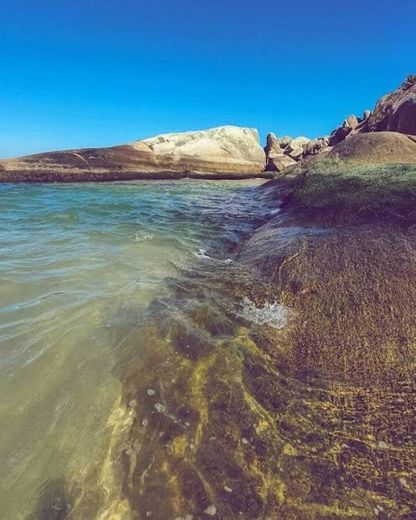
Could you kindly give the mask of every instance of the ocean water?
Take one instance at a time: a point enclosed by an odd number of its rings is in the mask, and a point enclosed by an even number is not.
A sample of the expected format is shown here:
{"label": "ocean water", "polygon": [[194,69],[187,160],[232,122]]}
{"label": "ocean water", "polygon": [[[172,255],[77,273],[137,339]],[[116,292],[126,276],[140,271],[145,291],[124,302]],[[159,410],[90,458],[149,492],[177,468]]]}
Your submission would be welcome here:
{"label": "ocean water", "polygon": [[[3,520],[83,518],[129,518],[120,503],[110,511],[122,483],[113,466],[114,448],[131,419],[128,412],[120,412],[123,399],[123,378],[132,363],[146,353],[137,339],[152,301],[174,306],[171,286],[196,264],[203,274],[205,267],[229,269],[233,262],[233,253],[241,238],[276,210],[259,204],[255,191],[260,181],[183,181],[170,182],[133,182],[129,183],[45,185],[8,184],[0,186],[0,515]],[[152,319],[158,319],[158,307],[153,304]],[[250,301],[249,314],[254,317],[257,312]]]}

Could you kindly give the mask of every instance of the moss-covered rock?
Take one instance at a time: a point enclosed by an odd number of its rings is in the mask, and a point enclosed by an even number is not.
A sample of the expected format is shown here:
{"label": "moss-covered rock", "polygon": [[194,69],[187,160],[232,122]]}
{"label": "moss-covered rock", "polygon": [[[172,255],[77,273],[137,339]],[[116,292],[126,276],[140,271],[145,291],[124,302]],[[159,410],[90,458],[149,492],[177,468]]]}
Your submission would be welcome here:
{"label": "moss-covered rock", "polygon": [[[374,151],[374,159],[365,160],[364,147],[371,141],[363,135],[358,139],[347,158],[340,146],[330,153],[286,171],[284,176],[269,183],[262,190],[278,196],[284,187],[284,212],[257,231],[240,249],[239,259],[257,270],[275,290],[275,298],[291,309],[291,325],[285,329],[284,341],[263,330],[255,338],[261,352],[267,352],[269,364],[252,360],[246,366],[255,377],[247,385],[255,399],[275,420],[279,435],[291,440],[282,452],[292,455],[290,467],[283,465],[284,499],[276,511],[285,518],[411,518],[416,504],[416,438],[415,434],[416,326],[412,309],[416,296],[416,166],[383,161],[383,152]],[[403,157],[408,163],[414,159],[404,153]]]}
{"label": "moss-covered rock", "polygon": [[330,152],[305,161],[301,164],[286,170],[283,176],[265,185],[264,190],[279,190],[280,186],[289,186],[289,194],[285,199],[284,207],[296,210],[298,217],[303,214],[320,222],[332,222],[337,220],[360,221],[385,218],[405,221],[412,220],[416,214],[416,141],[402,134],[387,132],[378,133],[357,135],[338,145]]}

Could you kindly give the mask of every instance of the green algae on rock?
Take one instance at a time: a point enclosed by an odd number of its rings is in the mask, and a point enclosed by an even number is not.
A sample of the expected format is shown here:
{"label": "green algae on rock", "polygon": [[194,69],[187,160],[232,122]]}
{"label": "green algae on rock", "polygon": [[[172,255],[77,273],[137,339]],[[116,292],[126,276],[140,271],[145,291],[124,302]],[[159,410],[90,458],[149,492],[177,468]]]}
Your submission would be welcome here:
{"label": "green algae on rock", "polygon": [[[416,205],[416,188],[415,184],[416,162],[416,143],[413,139],[401,134],[389,132],[381,132],[370,134],[359,134],[335,146],[332,151],[304,161],[303,163],[287,169],[274,183],[275,187],[288,186],[289,192],[284,206],[296,210],[298,219],[303,212],[318,221],[328,221],[332,218],[334,222],[340,219],[367,221],[372,215],[376,220],[384,216],[399,219],[414,218]],[[273,184],[263,186],[266,191],[272,189]]]}
{"label": "green algae on rock", "polygon": [[[203,518],[215,507],[215,518],[228,519],[246,518],[333,519],[405,518],[414,506],[416,447],[413,431],[414,391],[414,329],[411,310],[416,284],[415,262],[407,254],[408,241],[391,230],[389,244],[369,226],[340,232],[291,236],[299,247],[298,254],[280,262],[280,267],[269,280],[255,278],[252,271],[236,264],[200,279],[196,273],[176,287],[173,301],[164,301],[165,313],[151,314],[137,334],[141,355],[129,368],[124,380],[125,403],[136,411],[126,445],[123,450],[124,492],[135,518]],[[243,320],[237,306],[244,294],[259,305],[274,298],[291,311],[287,326],[280,328]],[[407,276],[401,282],[388,253],[382,254],[385,245],[398,252],[398,270]],[[193,295],[197,293],[204,303],[196,303]],[[401,312],[401,320],[392,326]]]}
{"label": "green algae on rock", "polygon": [[[412,308],[416,297],[415,168],[411,165],[379,165],[348,161],[331,163],[328,158],[284,177],[286,196],[283,212],[258,230],[238,248],[237,262],[201,275],[197,269],[173,288],[175,306],[165,302],[164,320],[152,316],[138,333],[142,355],[129,369],[124,382],[125,402],[137,407],[123,461],[125,495],[136,518],[206,518],[212,510],[219,519],[330,519],[411,518],[416,504],[416,442],[414,416],[416,408],[416,328]],[[288,321],[277,327],[258,320],[251,306],[245,313],[237,308],[245,302],[260,309],[288,309]],[[258,190],[273,197],[283,182],[279,179]]]}
{"label": "green algae on rock", "polygon": [[[274,280],[284,303],[294,309],[297,317],[286,340],[284,367],[279,349],[276,358],[280,371],[299,384],[296,406],[292,400],[292,410],[299,407],[299,417],[294,414],[279,423],[286,431],[301,437],[298,454],[311,450],[318,472],[311,471],[307,460],[307,480],[314,490],[295,492],[296,507],[306,508],[301,518],[326,518],[322,509],[314,515],[313,510],[327,502],[345,504],[337,513],[334,509],[328,518],[376,517],[372,509],[379,507],[388,518],[404,518],[414,510],[416,477],[416,438],[414,434],[416,334],[412,305],[416,296],[416,235],[412,232],[403,232],[394,225],[382,229],[372,226],[352,226],[330,230],[326,233],[299,237],[297,252],[287,257]],[[270,378],[275,386],[264,402],[273,410],[272,396],[276,390],[276,379]],[[322,496],[317,489],[322,491],[324,482],[331,484]],[[264,385],[264,376],[255,381],[257,387]]]}
{"label": "green algae on rock", "polygon": [[[287,171],[283,177],[261,188],[272,193],[282,187],[293,190],[285,197],[284,213],[259,229],[241,248],[239,257],[258,271],[274,286],[279,300],[293,310],[293,322],[285,337],[284,356],[281,347],[275,349],[273,360],[280,374],[299,384],[297,398],[292,401],[292,410],[301,410],[279,422],[280,427],[302,441],[294,445],[297,457],[302,454],[303,484],[291,493],[286,487],[285,502],[277,511],[286,518],[413,518],[416,502],[416,443],[415,426],[416,326],[413,314],[413,303],[416,298],[416,198],[416,168],[408,164],[376,164],[371,161],[345,159],[335,147],[336,157],[330,154]],[[281,403],[276,409],[269,390],[262,402],[281,413]],[[258,396],[265,379],[263,371],[252,391]],[[271,340],[268,351],[272,352],[276,342]],[[310,447],[312,457],[304,457]],[[279,379],[269,378],[270,386]],[[400,148],[394,154],[400,159]],[[317,443],[308,446],[310,440]]]}

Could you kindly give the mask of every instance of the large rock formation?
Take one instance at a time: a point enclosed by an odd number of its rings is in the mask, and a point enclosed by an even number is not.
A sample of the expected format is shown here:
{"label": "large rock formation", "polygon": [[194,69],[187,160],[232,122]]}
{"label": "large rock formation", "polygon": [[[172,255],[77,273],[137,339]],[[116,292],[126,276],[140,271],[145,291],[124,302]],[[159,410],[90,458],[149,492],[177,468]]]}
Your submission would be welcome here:
{"label": "large rock formation", "polygon": [[334,130],[331,134],[329,141],[330,146],[333,146],[344,140],[349,135],[354,133],[360,126],[365,120],[368,115],[368,111],[366,111],[364,116],[360,120],[356,115],[351,115],[345,119],[342,125]]}
{"label": "large rock formation", "polygon": [[92,148],[45,153],[0,161],[0,181],[6,182],[29,181],[96,181],[147,178],[176,178],[188,176],[197,177],[230,178],[241,178],[260,175],[264,171],[265,157],[264,152],[259,143],[258,130],[231,126],[225,126],[209,130],[161,135],[157,137],[135,142],[131,144],[106,148]]}
{"label": "large rock formation", "polygon": [[[276,138],[275,134],[268,134],[265,150],[266,156],[266,171],[280,172],[309,156],[319,154],[359,134],[387,131],[412,135],[416,135],[416,75],[410,75],[398,90],[381,98],[373,111],[365,110],[361,118],[350,114],[341,125],[332,132],[329,138],[323,137],[311,140],[304,138],[293,139],[289,137]],[[403,150],[409,146],[401,147],[404,142],[390,136],[384,144],[388,147],[383,149],[382,142],[384,138],[376,138],[366,141],[355,141],[361,145],[366,142],[368,147],[359,151],[364,160],[369,153],[369,160],[372,160],[373,152],[370,141],[375,144],[378,152],[384,155],[390,153],[388,146],[393,146],[392,153],[399,147],[402,153],[409,154]],[[347,145],[344,150],[349,150]]]}
{"label": "large rock formation", "polygon": [[302,136],[293,139],[287,135],[278,139],[274,133],[268,134],[265,150],[266,158],[266,171],[273,171],[281,172],[287,167],[295,164],[307,156],[316,154],[328,147],[328,141],[325,137],[313,140]]}
{"label": "large rock formation", "polygon": [[[357,134],[336,145],[332,151],[309,158],[287,169],[277,178],[259,188],[267,201],[285,197],[278,215],[261,227],[239,248],[239,264],[251,266],[260,277],[248,297],[260,307],[276,301],[290,319],[277,333],[264,327],[253,337],[257,347],[250,351],[260,355],[245,372],[255,374],[256,380],[250,387],[244,378],[245,389],[251,388],[256,400],[252,409],[267,410],[264,415],[267,426],[257,429],[253,445],[262,446],[257,459],[280,462],[276,468],[269,466],[267,475],[278,475],[284,492],[262,518],[298,518],[304,520],[342,519],[413,518],[416,504],[416,440],[415,431],[416,324],[412,308],[416,295],[416,139],[396,132]],[[290,442],[289,446],[279,446],[280,438]]]}
{"label": "large rock formation", "polygon": [[259,144],[259,136],[257,130],[232,126],[225,126],[203,131],[198,131],[166,134],[134,143],[133,147],[147,145],[159,162],[168,164],[170,168],[181,171],[239,173],[260,173],[264,168],[265,158],[264,153]]}
{"label": "large rock formation", "polygon": [[316,158],[317,162],[322,157],[335,163],[341,161],[345,162],[350,161],[371,164],[416,164],[416,136],[407,135],[396,132],[376,132],[370,133],[356,134],[341,142],[320,157]]}
{"label": "large rock formation", "polygon": [[292,168],[287,169],[283,177],[293,190],[287,203],[299,213],[307,213],[313,217],[318,215],[321,222],[335,218],[351,220],[362,220],[364,215],[370,215],[377,218],[384,214],[392,214],[394,218],[405,219],[408,214],[416,215],[416,193],[414,188],[416,184],[416,138],[395,132],[359,133],[336,145],[331,151],[309,158]]}
{"label": "large rock formation", "polygon": [[373,112],[368,118],[361,131],[365,132],[378,131],[394,131],[412,135],[416,135],[416,75],[411,75],[405,81],[400,88],[380,99]]}
{"label": "large rock formation", "polygon": [[285,137],[278,139],[274,133],[269,133],[267,136],[266,145],[264,149],[266,156],[266,171],[275,171],[279,172],[286,168],[286,167],[296,163],[296,161],[287,154],[285,154],[285,148],[291,143],[291,138]]}
{"label": "large rock formation", "polygon": [[329,145],[329,141],[328,137],[322,137],[314,139],[305,145],[304,150],[304,156],[306,157],[312,155],[317,155],[317,154],[322,152],[328,150]]}
{"label": "large rock formation", "polygon": [[279,138],[273,133],[268,133],[266,145],[264,149],[266,156],[266,163],[265,172],[281,172],[288,167],[294,165],[309,156],[318,154],[329,149],[329,139],[326,137],[317,138],[312,140],[302,136],[294,138],[287,136]]}
{"label": "large rock formation", "polygon": [[354,115],[350,116],[344,121],[342,125],[333,131],[330,137],[330,145],[332,146],[355,134],[360,133],[387,131],[392,131],[407,134],[416,135],[416,75],[411,75],[405,81],[397,90],[381,98],[378,102],[373,112],[366,110],[362,118],[358,118]]}

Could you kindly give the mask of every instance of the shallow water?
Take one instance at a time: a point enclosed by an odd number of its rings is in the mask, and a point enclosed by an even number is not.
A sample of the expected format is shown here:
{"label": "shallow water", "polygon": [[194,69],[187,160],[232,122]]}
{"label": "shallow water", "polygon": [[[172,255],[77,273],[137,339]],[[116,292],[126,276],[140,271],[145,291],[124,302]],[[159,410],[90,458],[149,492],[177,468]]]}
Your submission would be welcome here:
{"label": "shallow water", "polygon": [[[416,508],[416,451],[414,420],[416,398],[413,357],[414,316],[407,312],[415,298],[413,245],[415,234],[381,227],[363,230],[300,228],[279,205],[279,192],[257,188],[257,182],[179,181],[68,185],[0,185],[0,303],[0,519],[57,520],[224,520],[413,519]],[[380,301],[391,315],[387,326],[379,321]],[[407,335],[398,335],[393,325],[399,316]],[[391,266],[393,252],[395,268],[405,275],[401,283]],[[380,273],[376,283],[368,285],[369,273]],[[387,355],[374,354],[382,345]]]}
{"label": "shallow water", "polygon": [[[204,271],[204,263],[227,269],[232,263],[232,251],[242,237],[276,210],[256,200],[256,181],[205,182],[184,180],[172,182],[147,182],[59,185],[0,185],[0,359],[0,499],[2,519],[38,518],[92,518],[105,517],[107,505],[120,485],[111,467],[112,447],[129,421],[128,415],[118,415],[123,398],[123,377],[133,360],[141,356],[135,331],[146,322],[146,313],[154,300],[172,306],[172,286],[191,265],[198,264],[199,274]],[[111,518],[127,518],[119,509]],[[157,305],[151,316],[158,321]]]}

